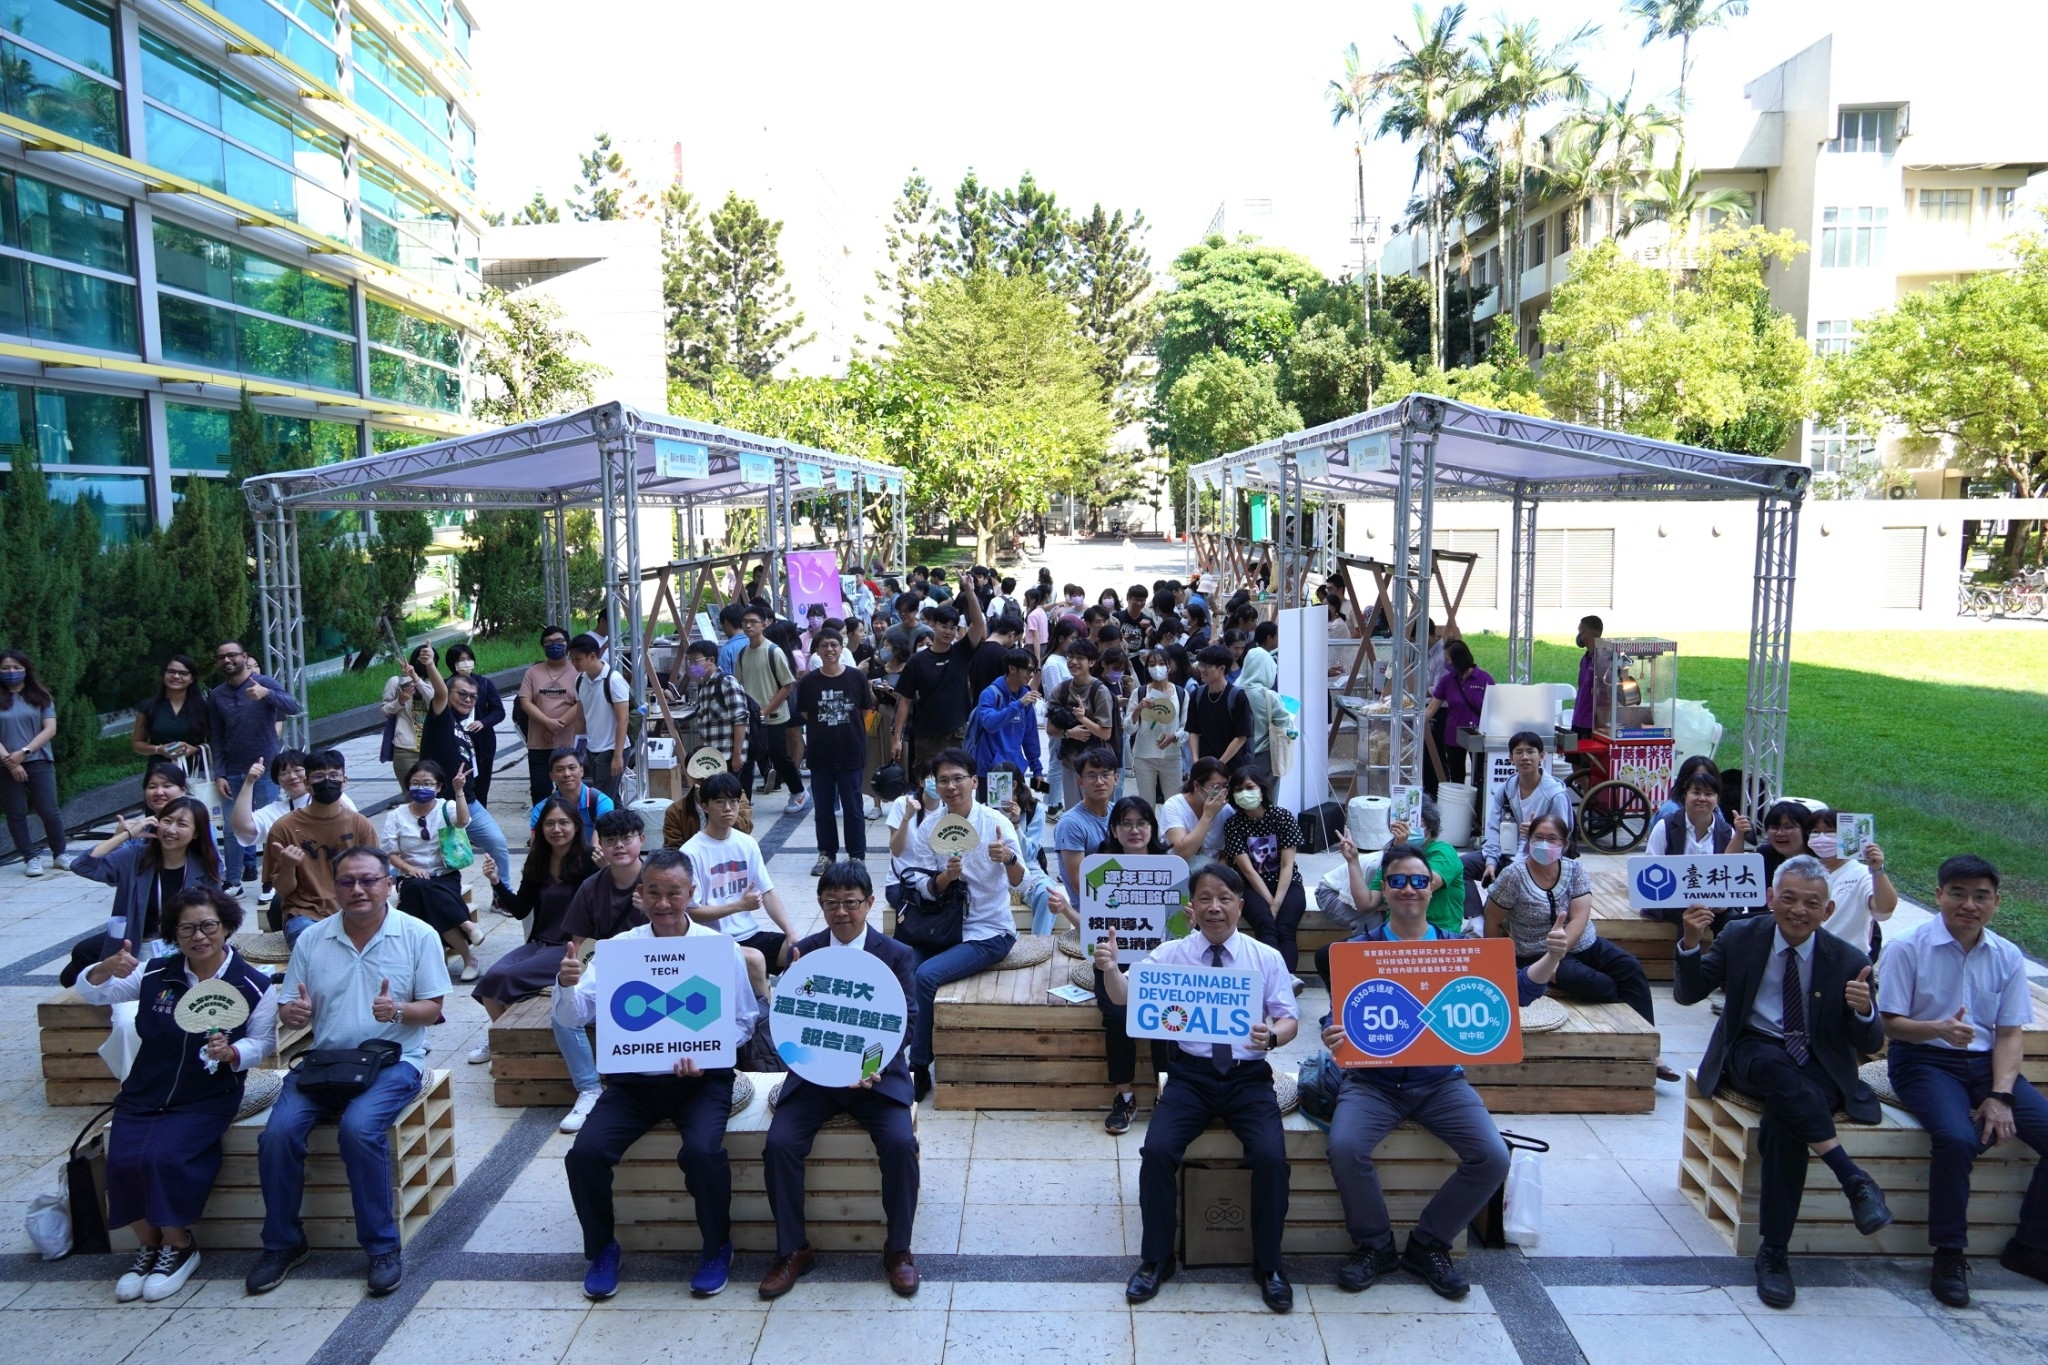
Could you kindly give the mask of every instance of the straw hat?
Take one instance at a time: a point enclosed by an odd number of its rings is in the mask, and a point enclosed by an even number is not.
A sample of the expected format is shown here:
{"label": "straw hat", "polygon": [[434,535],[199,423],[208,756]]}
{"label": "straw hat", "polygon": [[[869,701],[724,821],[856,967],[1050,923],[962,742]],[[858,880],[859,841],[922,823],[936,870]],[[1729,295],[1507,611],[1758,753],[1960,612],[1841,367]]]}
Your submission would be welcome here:
{"label": "straw hat", "polygon": [[251,931],[235,934],[230,943],[235,952],[252,963],[276,964],[290,962],[291,951],[287,936],[282,931]]}
{"label": "straw hat", "polygon": [[1298,1108],[1299,1101],[1298,1080],[1296,1072],[1284,1069],[1275,1069],[1273,1074],[1275,1094],[1279,1112],[1284,1115]]}
{"label": "straw hat", "polygon": [[1569,1021],[1570,1015],[1563,1005],[1545,995],[1521,1007],[1520,1022],[1523,1033],[1542,1033],[1562,1029]]}
{"label": "straw hat", "polygon": [[269,1107],[281,1093],[284,1073],[280,1071],[259,1069],[248,1072],[244,1079],[244,1093],[235,1115],[237,1121],[247,1119]]}
{"label": "straw hat", "polygon": [[1005,958],[995,965],[993,970],[1004,971],[1034,967],[1047,961],[1053,956],[1054,946],[1052,940],[1045,937],[1026,935],[1017,938]]}
{"label": "straw hat", "polygon": [[1062,929],[1053,936],[1060,951],[1069,956],[1086,960],[1088,954],[1081,948],[1079,929]]}

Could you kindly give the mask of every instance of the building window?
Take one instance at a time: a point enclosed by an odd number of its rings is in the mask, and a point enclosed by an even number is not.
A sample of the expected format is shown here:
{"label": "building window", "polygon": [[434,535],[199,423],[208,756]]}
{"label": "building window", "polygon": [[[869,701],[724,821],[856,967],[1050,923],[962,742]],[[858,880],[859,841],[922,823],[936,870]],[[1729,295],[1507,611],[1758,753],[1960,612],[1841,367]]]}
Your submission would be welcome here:
{"label": "building window", "polygon": [[[353,33],[351,54],[355,72],[354,95],[358,106],[438,167],[452,175],[460,174],[466,185],[474,187],[473,165],[455,155],[453,124],[449,102],[423,78],[397,50],[374,33],[357,24]],[[473,149],[473,131],[468,139]]]}
{"label": "building window", "polygon": [[251,34],[312,77],[332,87],[339,83],[339,59],[335,49],[337,30],[335,10],[331,0],[197,0]]}
{"label": "building window", "polygon": [[2015,215],[2016,209],[2017,189],[2012,187],[1995,187],[1987,191],[1989,217],[1992,222],[2003,224],[2011,221]]}
{"label": "building window", "polygon": [[368,156],[359,156],[357,166],[362,218],[362,240],[364,251],[440,288],[467,297],[477,292],[474,272],[464,270],[459,263],[455,219]]}
{"label": "building window", "polygon": [[1539,223],[1528,229],[1528,251],[1527,268],[1533,268],[1544,264],[1547,258],[1546,245],[1547,223]]}
{"label": "building window", "polygon": [[[227,472],[230,468],[232,409],[173,403],[165,405],[169,444],[169,463],[172,469],[202,472]],[[332,463],[356,457],[357,427],[353,424],[258,413],[266,446],[272,447],[284,465],[290,468]]]}
{"label": "building window", "polygon": [[1846,423],[1827,427],[1817,423],[1813,426],[1808,448],[1809,464],[1815,473],[1850,474],[1850,463],[1875,455],[1876,445],[1874,436],[1852,430]]}
{"label": "building window", "polygon": [[1825,207],[1818,264],[1824,268],[1858,268],[1881,267],[1885,260],[1888,208],[1883,206]]}
{"label": "building window", "polygon": [[1822,356],[1845,355],[1854,349],[1855,335],[1853,323],[1849,320],[1823,320],[1813,323],[1813,346],[1816,353]]}
{"label": "building window", "polygon": [[1924,221],[1967,228],[1970,218],[1972,190],[1966,189],[1922,189],[1918,191],[1918,216]]}
{"label": "building window", "polygon": [[373,298],[367,302],[370,345],[370,391],[373,396],[449,412],[461,410],[461,344],[459,331],[452,325],[429,321]]}
{"label": "building window", "polygon": [[1839,111],[1837,136],[1826,144],[1827,152],[1839,154],[1878,153],[1889,154],[1895,150],[1897,108],[1878,108],[1874,109],[1844,109]]}
{"label": "building window", "polygon": [[1461,607],[1491,609],[1498,605],[1498,554],[1499,532],[1491,529],[1457,530],[1434,529],[1432,533],[1432,547],[1436,552],[1451,551],[1475,556],[1469,579],[1463,579],[1464,564],[1444,563],[1440,570],[1448,591],[1455,596],[1462,578],[1466,586]]}
{"label": "building window", "polygon": [[9,114],[110,151],[121,151],[112,15],[108,11],[85,0],[0,0],[0,105]]}
{"label": "building window", "polygon": [[137,294],[128,243],[127,208],[29,177],[0,171],[0,332],[93,349],[139,355]]}
{"label": "building window", "polygon": [[155,251],[164,352],[167,359],[350,393],[357,392],[352,308],[347,287],[160,219],[155,223]]}
{"label": "building window", "polygon": [[341,191],[344,184],[342,146],[338,138],[145,31],[142,36],[146,151],[151,164],[338,240],[349,241],[349,210]]}
{"label": "building window", "polygon": [[[144,533],[151,524],[142,427],[142,402],[134,398],[0,384],[0,465],[11,472],[14,462],[33,452],[43,469],[50,499],[64,504],[87,503],[98,517],[103,541],[114,544]],[[129,468],[139,471],[134,474],[105,472]]]}
{"label": "building window", "polygon": [[1612,607],[1614,547],[1613,529],[1538,529],[1535,562],[1534,606],[1541,608],[1590,609]]}

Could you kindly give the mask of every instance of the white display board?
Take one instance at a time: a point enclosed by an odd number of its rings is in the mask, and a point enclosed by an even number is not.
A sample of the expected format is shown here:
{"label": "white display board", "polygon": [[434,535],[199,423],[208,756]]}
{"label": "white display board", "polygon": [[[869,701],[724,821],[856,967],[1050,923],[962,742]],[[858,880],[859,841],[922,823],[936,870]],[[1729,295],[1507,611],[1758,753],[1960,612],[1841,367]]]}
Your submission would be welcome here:
{"label": "white display board", "polygon": [[1275,799],[1280,806],[1293,811],[1307,810],[1329,799],[1328,702],[1328,610],[1320,604],[1278,612],[1278,690],[1294,716],[1300,733],[1294,767],[1279,779]]}

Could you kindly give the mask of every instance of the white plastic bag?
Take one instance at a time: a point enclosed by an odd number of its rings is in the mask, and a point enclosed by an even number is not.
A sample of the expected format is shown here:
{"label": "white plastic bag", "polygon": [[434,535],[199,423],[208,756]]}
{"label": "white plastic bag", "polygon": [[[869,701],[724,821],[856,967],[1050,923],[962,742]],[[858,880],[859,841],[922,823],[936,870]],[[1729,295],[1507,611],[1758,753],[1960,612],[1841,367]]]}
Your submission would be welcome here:
{"label": "white plastic bag", "polygon": [[1539,1153],[1516,1146],[1512,1151],[1510,1166],[1503,1192],[1503,1231],[1506,1242],[1528,1249],[1539,1247],[1542,1210],[1542,1179]]}
{"label": "white plastic bag", "polygon": [[60,1190],[56,1193],[36,1195],[29,1203],[24,1225],[30,1240],[44,1261],[57,1261],[68,1255],[72,1247],[72,1227],[68,1194]]}
{"label": "white plastic bag", "polygon": [[1703,702],[1679,699],[1673,708],[1674,747],[1674,776],[1677,764],[1694,755],[1715,755],[1723,728]]}

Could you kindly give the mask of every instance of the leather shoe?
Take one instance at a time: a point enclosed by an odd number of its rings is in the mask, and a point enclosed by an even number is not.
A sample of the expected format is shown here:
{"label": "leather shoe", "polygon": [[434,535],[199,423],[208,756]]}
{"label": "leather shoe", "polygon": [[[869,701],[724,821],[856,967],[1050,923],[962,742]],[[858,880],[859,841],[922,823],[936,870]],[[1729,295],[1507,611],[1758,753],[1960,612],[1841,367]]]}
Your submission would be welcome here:
{"label": "leather shoe", "polygon": [[2016,1238],[2011,1238],[2000,1254],[1999,1263],[2005,1268],[2048,1284],[2048,1251],[2023,1243]]}
{"label": "leather shoe", "polygon": [[777,1257],[759,1287],[759,1296],[764,1299],[778,1298],[790,1291],[798,1279],[812,1267],[815,1258],[813,1249],[806,1244],[790,1255]]}
{"label": "leather shoe", "polygon": [[1958,1248],[1935,1248],[1929,1284],[1931,1294],[1942,1304],[1956,1308],[1963,1308],[1969,1305],[1968,1264],[1964,1251]]}
{"label": "leather shoe", "polygon": [[1170,1256],[1162,1262],[1142,1262],[1127,1284],[1126,1291],[1127,1302],[1135,1303],[1147,1302],[1156,1297],[1161,1285],[1173,1276],[1177,1268],[1175,1260]]}
{"label": "leather shoe", "polygon": [[1767,1306],[1780,1309],[1790,1308],[1796,1299],[1796,1289],[1789,1268],[1786,1250],[1763,1246],[1758,1251],[1755,1258],[1756,1287],[1759,1299]]}
{"label": "leather shoe", "polygon": [[886,1275],[889,1285],[896,1294],[906,1298],[916,1295],[920,1286],[920,1276],[911,1252],[907,1250],[886,1252],[883,1257]]}
{"label": "leather shoe", "polygon": [[1290,1313],[1294,1303],[1292,1288],[1283,1271],[1277,1270],[1257,1276],[1262,1297],[1267,1307],[1277,1313]]}
{"label": "leather shoe", "polygon": [[1869,1237],[1893,1222],[1893,1215],[1874,1179],[1866,1176],[1844,1187],[1844,1194],[1849,1204],[1854,1223],[1859,1233]]}

